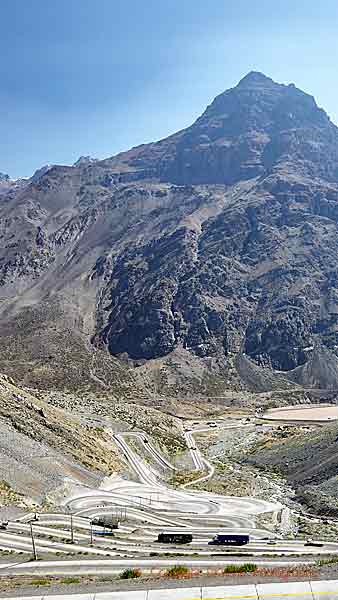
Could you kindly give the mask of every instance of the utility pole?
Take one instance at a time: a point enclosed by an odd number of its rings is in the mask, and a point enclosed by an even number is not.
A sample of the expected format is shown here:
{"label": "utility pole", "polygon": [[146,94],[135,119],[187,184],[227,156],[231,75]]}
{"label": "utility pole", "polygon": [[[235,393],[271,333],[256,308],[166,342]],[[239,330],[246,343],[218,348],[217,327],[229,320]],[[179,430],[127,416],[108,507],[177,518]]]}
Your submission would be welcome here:
{"label": "utility pole", "polygon": [[37,560],[37,555],[35,543],[34,537],[33,530],[32,522],[30,522],[30,528],[32,543],[33,556],[33,560]]}
{"label": "utility pole", "polygon": [[71,534],[71,543],[74,544],[74,536],[73,519],[73,515],[71,512],[70,516],[70,520]]}

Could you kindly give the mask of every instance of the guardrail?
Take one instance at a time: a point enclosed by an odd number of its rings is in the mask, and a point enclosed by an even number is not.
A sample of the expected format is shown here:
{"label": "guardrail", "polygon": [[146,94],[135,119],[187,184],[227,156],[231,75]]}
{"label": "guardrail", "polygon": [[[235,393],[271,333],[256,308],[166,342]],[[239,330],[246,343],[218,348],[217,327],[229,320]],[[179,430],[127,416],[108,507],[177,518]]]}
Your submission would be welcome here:
{"label": "guardrail", "polygon": [[[201,587],[134,591],[97,593],[53,595],[53,600],[270,600],[286,600],[290,598],[301,600],[338,600],[338,580],[331,581],[294,582],[229,586]],[[34,596],[34,600],[48,600],[51,596],[46,594],[41,596]],[[11,600],[32,600],[32,596],[19,596]]]}

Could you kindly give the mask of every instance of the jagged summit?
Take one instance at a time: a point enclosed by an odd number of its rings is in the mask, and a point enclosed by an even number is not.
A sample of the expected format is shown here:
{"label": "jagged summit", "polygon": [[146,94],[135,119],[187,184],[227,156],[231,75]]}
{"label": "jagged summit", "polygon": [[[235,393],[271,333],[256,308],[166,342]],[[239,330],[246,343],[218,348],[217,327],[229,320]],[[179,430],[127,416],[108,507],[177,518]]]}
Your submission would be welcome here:
{"label": "jagged summit", "polygon": [[89,155],[85,156],[80,156],[77,160],[73,165],[74,167],[86,165],[93,163],[98,162],[98,159],[93,157]]}
{"label": "jagged summit", "polygon": [[277,87],[282,84],[276,83],[273,79],[260,72],[256,71],[251,71],[240,80],[236,87],[239,88],[267,87],[273,87],[271,88]]}
{"label": "jagged summit", "polygon": [[197,120],[190,127],[157,143],[140,146],[103,162],[113,170],[121,180],[153,177],[178,184],[190,183],[213,184],[219,183],[230,185],[237,181],[253,178],[267,173],[273,165],[287,163],[289,168],[302,162],[301,170],[311,178],[315,176],[324,176],[335,182],[338,178],[338,129],[332,124],[324,111],[317,106],[314,98],[291,85],[278,84],[262,73],[251,72],[242,79],[238,85],[218,95]]}
{"label": "jagged summit", "polygon": [[30,179],[30,181],[35,183],[53,167],[54,165],[47,163],[49,164],[47,164],[36,170]]}

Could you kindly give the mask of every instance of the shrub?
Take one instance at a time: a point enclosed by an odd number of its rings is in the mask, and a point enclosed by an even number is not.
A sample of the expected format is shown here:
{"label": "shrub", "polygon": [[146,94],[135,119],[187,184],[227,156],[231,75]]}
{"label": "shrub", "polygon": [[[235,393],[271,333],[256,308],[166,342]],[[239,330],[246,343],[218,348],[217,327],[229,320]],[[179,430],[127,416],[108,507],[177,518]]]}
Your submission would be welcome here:
{"label": "shrub", "polygon": [[255,572],[257,569],[257,565],[253,563],[246,563],[242,564],[236,564],[228,565],[225,567],[223,572],[226,574],[233,573],[242,573]]}
{"label": "shrub", "polygon": [[243,571],[244,572],[255,572],[257,569],[257,565],[253,563],[245,563],[242,565]]}
{"label": "shrub", "polygon": [[185,577],[190,573],[190,569],[187,566],[183,565],[175,565],[167,570],[166,572],[166,576],[171,577]]}
{"label": "shrub", "polygon": [[80,578],[74,577],[65,577],[60,580],[60,583],[65,584],[77,584],[81,582]]}
{"label": "shrub", "polygon": [[30,585],[37,586],[48,585],[51,583],[50,579],[44,578],[37,578],[31,580]]}
{"label": "shrub", "polygon": [[130,569],[126,569],[121,573],[120,578],[123,579],[130,579],[137,578],[141,577],[142,573],[141,570],[136,568],[137,569],[128,568]]}
{"label": "shrub", "polygon": [[321,559],[316,562],[316,566],[320,567],[323,566],[327,565],[336,564],[338,561],[338,556],[329,556],[329,557],[322,559]]}

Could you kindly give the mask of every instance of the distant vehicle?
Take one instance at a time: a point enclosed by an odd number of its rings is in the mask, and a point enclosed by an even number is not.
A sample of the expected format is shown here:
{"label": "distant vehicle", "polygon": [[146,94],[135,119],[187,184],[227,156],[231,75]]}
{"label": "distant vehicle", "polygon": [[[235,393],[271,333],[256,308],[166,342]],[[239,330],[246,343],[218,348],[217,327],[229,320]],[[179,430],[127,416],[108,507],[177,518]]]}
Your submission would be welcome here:
{"label": "distant vehicle", "polygon": [[217,427],[217,424],[214,422],[208,422],[207,424],[211,427]]}
{"label": "distant vehicle", "polygon": [[277,541],[276,543],[276,540],[272,539],[269,539],[267,542],[268,545],[276,545]]}
{"label": "distant vehicle", "polygon": [[190,447],[190,450],[195,451],[196,451],[196,447]]}
{"label": "distant vehicle", "polygon": [[323,543],[314,541],[310,539],[304,543],[304,546],[317,547],[323,547],[324,545]]}
{"label": "distant vehicle", "polygon": [[6,530],[8,525],[8,521],[2,521],[0,524],[0,529],[2,530]]}
{"label": "distant vehicle", "polygon": [[114,535],[113,531],[93,531],[93,534],[97,536],[114,536]]}
{"label": "distant vehicle", "polygon": [[210,545],[232,545],[241,546],[247,544],[249,541],[249,535],[227,534],[217,534],[212,540],[207,543]]}
{"label": "distant vehicle", "polygon": [[119,528],[119,522],[117,521],[112,521],[108,522],[108,521],[102,518],[96,518],[92,520],[92,524],[95,526],[100,526],[107,529],[112,530],[116,529],[115,530]]}
{"label": "distant vehicle", "polygon": [[157,542],[162,543],[184,544],[192,543],[193,538],[192,534],[184,533],[159,533]]}
{"label": "distant vehicle", "polygon": [[144,438],[143,441],[146,445],[147,444],[149,443],[147,438]]}

